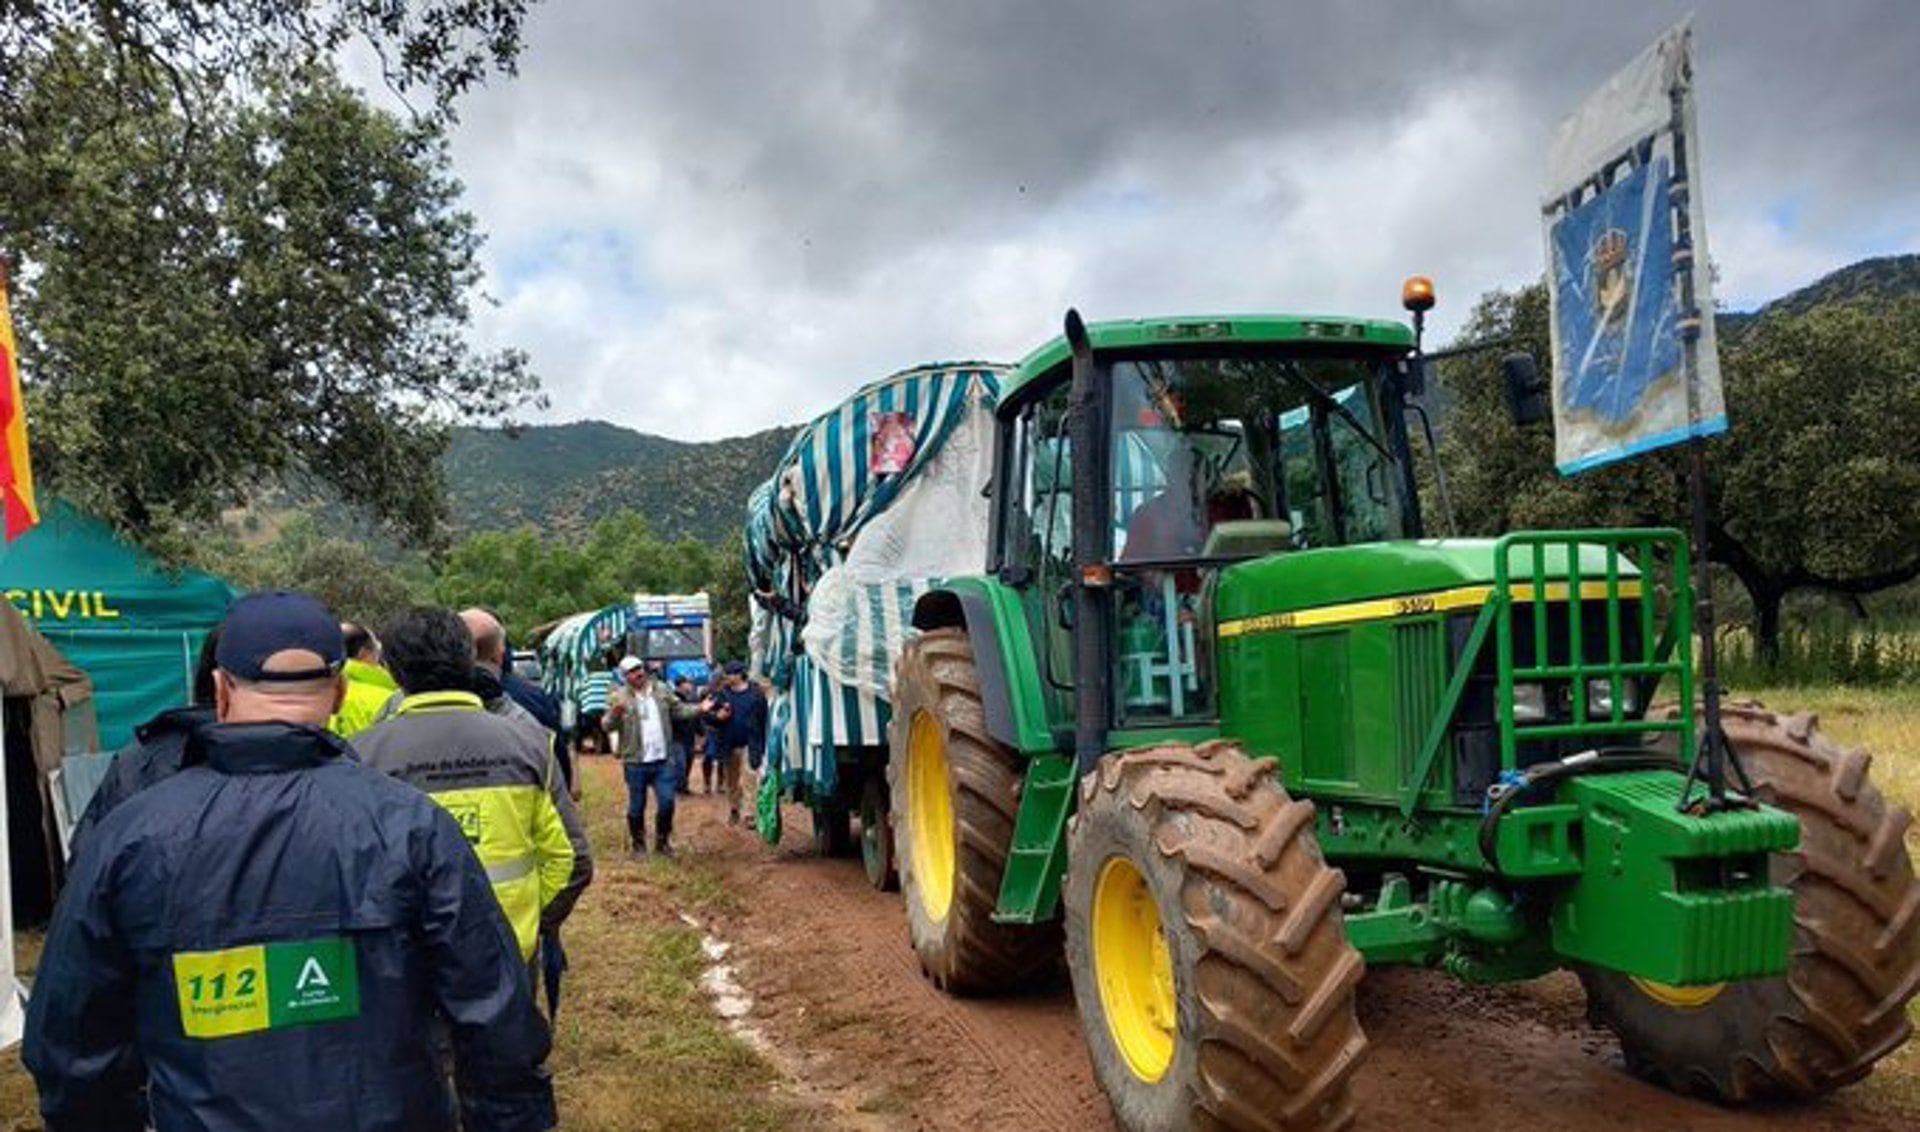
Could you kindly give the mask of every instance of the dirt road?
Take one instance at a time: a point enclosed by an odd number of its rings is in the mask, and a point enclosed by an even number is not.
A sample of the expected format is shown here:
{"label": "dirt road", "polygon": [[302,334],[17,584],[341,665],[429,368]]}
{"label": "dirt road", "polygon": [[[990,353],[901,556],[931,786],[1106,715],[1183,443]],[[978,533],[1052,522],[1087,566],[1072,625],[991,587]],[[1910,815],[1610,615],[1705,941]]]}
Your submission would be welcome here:
{"label": "dirt road", "polygon": [[[742,908],[713,927],[736,946],[742,981],[755,999],[752,1020],[771,1042],[777,1061],[807,1097],[829,1105],[847,1127],[965,1132],[1112,1128],[1092,1074],[1065,979],[1048,991],[1011,999],[966,1002],[945,997],[923,980],[906,938],[898,896],[869,889],[857,862],[812,857],[804,812],[789,812],[785,846],[772,849],[725,825],[718,799],[695,796],[682,809],[687,846],[720,865]],[[1674,1132],[1791,1128],[1796,1132],[1892,1132],[1920,1127],[1920,1107],[1900,1090],[1873,1083],[1811,1107],[1732,1113],[1672,1097],[1625,1075],[1613,1039],[1587,1025],[1578,985],[1568,976],[1521,987],[1468,990],[1435,973],[1384,970],[1368,977],[1359,1004],[1373,1049],[1357,1080],[1363,1129],[1493,1129],[1538,1126],[1581,1132],[1657,1129]]]}

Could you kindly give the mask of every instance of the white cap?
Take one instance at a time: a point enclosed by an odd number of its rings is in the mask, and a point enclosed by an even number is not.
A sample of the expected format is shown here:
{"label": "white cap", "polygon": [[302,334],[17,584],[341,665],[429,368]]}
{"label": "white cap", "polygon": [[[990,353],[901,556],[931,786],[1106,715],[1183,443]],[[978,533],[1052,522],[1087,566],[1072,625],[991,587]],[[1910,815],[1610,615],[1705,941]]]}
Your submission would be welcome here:
{"label": "white cap", "polygon": [[625,674],[644,667],[643,663],[637,656],[627,655],[619,661],[618,668],[621,673]]}

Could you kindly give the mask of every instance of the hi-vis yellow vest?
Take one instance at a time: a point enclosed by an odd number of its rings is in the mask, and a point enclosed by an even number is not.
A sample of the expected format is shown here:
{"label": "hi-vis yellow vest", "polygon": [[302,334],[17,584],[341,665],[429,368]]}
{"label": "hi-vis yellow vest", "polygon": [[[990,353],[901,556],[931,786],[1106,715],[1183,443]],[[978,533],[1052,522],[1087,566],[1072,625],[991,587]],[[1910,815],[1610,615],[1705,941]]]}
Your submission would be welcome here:
{"label": "hi-vis yellow vest", "polygon": [[591,876],[591,860],[577,812],[551,759],[551,749],[526,730],[486,711],[478,697],[466,692],[440,692],[408,696],[389,719],[354,737],[352,744],[368,765],[402,779],[425,791],[454,818],[485,869],[498,902],[514,930],[524,957],[532,957],[541,925],[562,919]]}

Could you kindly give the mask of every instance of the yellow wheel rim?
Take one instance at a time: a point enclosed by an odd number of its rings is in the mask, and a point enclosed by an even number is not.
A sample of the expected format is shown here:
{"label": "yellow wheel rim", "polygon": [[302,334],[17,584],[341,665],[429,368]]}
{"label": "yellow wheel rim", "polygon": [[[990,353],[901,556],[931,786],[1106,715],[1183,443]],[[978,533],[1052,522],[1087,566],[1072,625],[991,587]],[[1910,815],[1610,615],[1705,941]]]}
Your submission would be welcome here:
{"label": "yellow wheel rim", "polygon": [[1177,1030],[1177,1008],[1172,962],[1155,901],[1142,873],[1127,859],[1115,856],[1104,863],[1095,885],[1090,919],[1093,965],[1103,1011],[1112,1039],[1132,1073],[1149,1085],[1162,1079],[1173,1061]]}
{"label": "yellow wheel rim", "polygon": [[1676,986],[1634,976],[1630,980],[1643,994],[1666,1006],[1681,1010],[1700,1009],[1715,1000],[1727,988],[1725,983],[1697,986]]}
{"label": "yellow wheel rim", "polygon": [[909,838],[912,854],[910,866],[921,907],[934,922],[944,922],[952,905],[955,871],[955,829],[949,785],[949,770],[944,736],[938,722],[928,713],[920,710],[912,719],[907,755]]}

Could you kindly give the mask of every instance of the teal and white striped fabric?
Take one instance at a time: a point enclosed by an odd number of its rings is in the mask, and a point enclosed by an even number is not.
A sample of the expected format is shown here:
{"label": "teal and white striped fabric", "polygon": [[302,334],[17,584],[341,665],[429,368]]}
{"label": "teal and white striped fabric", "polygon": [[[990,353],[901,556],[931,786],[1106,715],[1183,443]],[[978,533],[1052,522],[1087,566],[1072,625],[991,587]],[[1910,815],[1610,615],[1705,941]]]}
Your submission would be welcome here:
{"label": "teal and white striped fabric", "polygon": [[590,673],[580,682],[577,701],[580,712],[584,714],[603,713],[606,709],[613,678],[611,671],[601,670]]}
{"label": "teal and white striped fabric", "polygon": [[[802,801],[830,794],[837,781],[836,748],[885,744],[889,713],[883,690],[890,684],[889,663],[909,624],[913,603],[932,583],[926,577],[888,577],[857,582],[827,574],[848,561],[862,533],[895,503],[962,426],[984,436],[1005,367],[981,363],[958,363],[910,369],[864,387],[846,401],[808,424],[797,434],[773,477],[754,492],[749,502],[745,555],[749,580],[758,591],[776,593],[813,611],[817,585],[835,589],[834,609],[852,614],[837,617],[823,642],[818,624],[805,636],[827,654],[811,656],[801,644],[799,627],[790,620],[756,610],[753,666],[773,683],[767,758],[777,759],[790,793]],[[914,443],[902,472],[875,472],[871,455],[875,431],[887,414],[903,414]]]}
{"label": "teal and white striped fabric", "polygon": [[600,667],[599,659],[607,650],[625,639],[631,610],[629,603],[576,614],[563,620],[542,640],[537,650],[543,666],[543,684],[549,692],[564,699],[573,699],[582,711],[591,710],[580,699],[588,674]]}

